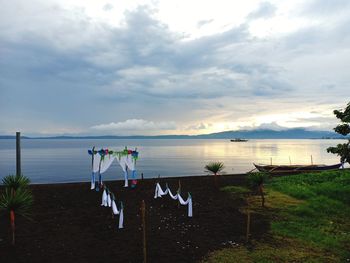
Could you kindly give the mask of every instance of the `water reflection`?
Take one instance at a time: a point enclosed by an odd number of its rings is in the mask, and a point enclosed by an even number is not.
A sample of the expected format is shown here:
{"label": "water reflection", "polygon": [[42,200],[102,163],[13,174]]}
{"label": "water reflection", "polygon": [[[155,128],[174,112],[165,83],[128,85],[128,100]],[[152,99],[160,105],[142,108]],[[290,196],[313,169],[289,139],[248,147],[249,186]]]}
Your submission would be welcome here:
{"label": "water reflection", "polygon": [[[250,140],[246,142],[230,142],[230,140],[122,140],[49,140],[22,140],[22,171],[36,183],[53,182],[88,181],[90,173],[90,158],[87,154],[87,150],[93,146],[121,149],[125,146],[132,148],[137,147],[140,153],[140,158],[137,165],[139,173],[143,172],[145,177],[168,176],[175,176],[198,175],[204,174],[204,165],[211,161],[221,161],[225,163],[226,173],[242,173],[253,169],[252,163],[270,163],[270,157],[274,164],[289,164],[289,156],[293,164],[311,164],[310,156],[312,155],[314,163],[336,164],[340,158],[326,152],[326,148],[342,142],[341,140]],[[0,140],[0,178],[15,171],[15,147],[14,140]],[[122,179],[122,170],[115,162],[105,175],[108,179]]]}

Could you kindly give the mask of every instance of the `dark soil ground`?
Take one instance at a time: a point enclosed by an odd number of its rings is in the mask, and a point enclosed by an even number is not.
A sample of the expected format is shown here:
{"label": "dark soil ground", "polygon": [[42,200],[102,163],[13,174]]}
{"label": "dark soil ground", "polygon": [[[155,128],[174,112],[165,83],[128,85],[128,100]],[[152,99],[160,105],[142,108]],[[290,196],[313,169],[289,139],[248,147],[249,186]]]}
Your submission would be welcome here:
{"label": "dark soil ground", "polygon": [[[21,217],[17,217],[16,234],[16,244],[14,248],[10,243],[9,213],[0,212],[0,262],[139,262],[143,262],[142,245],[142,233],[140,211],[141,200],[146,201],[147,262],[195,262],[200,260],[213,250],[230,246],[233,242],[243,244],[246,225],[246,216],[240,213],[239,208],[244,204],[242,199],[234,199],[224,192],[217,190],[221,187],[228,185],[243,185],[245,181],[244,176],[221,176],[217,187],[212,176],[180,178],[183,196],[187,200],[187,191],[192,192],[193,202],[193,218],[187,218],[187,206],[178,207],[178,203],[167,196],[160,199],[153,199],[156,179],[140,180],[136,189],[124,188],[121,181],[105,182],[114,193],[117,200],[123,201],[125,206],[124,213],[124,229],[118,229],[118,217],[112,218],[111,208],[100,207],[102,191],[98,192],[89,189],[89,183],[38,185],[31,186],[35,201],[32,211],[31,221]],[[251,234],[256,240],[268,231],[269,223],[267,218],[252,218]],[[174,194],[177,190],[179,178],[161,178],[162,189],[167,183]]]}

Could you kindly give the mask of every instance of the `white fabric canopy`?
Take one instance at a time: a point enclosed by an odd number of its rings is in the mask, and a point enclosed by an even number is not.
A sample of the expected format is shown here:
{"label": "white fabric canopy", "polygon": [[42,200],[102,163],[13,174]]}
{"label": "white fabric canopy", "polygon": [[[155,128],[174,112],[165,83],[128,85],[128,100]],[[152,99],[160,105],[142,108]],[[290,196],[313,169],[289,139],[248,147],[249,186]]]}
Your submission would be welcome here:
{"label": "white fabric canopy", "polygon": [[[136,173],[135,166],[136,162],[134,157],[130,154],[123,155],[113,154],[105,154],[102,159],[99,153],[100,152],[94,153],[90,150],[90,154],[93,154],[92,164],[91,187],[91,189],[95,189],[96,175],[98,175],[98,179],[100,184],[102,184],[102,174],[106,172],[113,162],[115,160],[117,160],[121,167],[124,173],[124,187],[128,187],[128,178],[129,176],[128,171],[132,171],[132,179],[136,179]],[[96,185],[96,190],[98,190],[97,187]]]}
{"label": "white fabric canopy", "polygon": [[[96,172],[100,172],[100,174],[103,174],[108,169],[115,159],[116,158],[112,155],[105,155],[102,161],[101,161],[101,157],[100,154],[95,154],[94,157],[93,172],[98,173]],[[101,167],[100,166],[100,160],[101,162]]]}

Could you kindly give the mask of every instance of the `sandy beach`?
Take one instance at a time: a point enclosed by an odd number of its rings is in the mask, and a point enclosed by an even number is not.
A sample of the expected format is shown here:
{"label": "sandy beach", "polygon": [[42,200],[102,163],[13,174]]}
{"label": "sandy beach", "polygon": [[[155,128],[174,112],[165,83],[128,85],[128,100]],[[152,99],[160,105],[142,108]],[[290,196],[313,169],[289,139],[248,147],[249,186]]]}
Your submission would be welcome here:
{"label": "sandy beach", "polygon": [[[186,197],[189,190],[193,197],[193,218],[187,217],[187,207],[183,206],[179,208],[177,202],[166,196],[160,199],[154,199],[155,184],[159,179],[151,179],[140,181],[136,189],[124,188],[121,181],[105,182],[114,193],[117,200],[123,201],[125,206],[124,213],[124,229],[118,229],[118,217],[112,217],[111,208],[101,207],[101,200],[102,192],[91,191],[89,183],[38,185],[31,186],[35,200],[31,220],[18,217],[16,229],[16,247],[11,247],[10,242],[10,232],[8,214],[0,214],[0,262],[142,262],[143,258],[142,249],[142,237],[140,211],[141,200],[145,200],[146,204],[147,244],[148,262],[195,262],[206,256],[209,252],[219,248],[228,247],[234,242],[240,244],[244,243],[245,225],[245,216],[239,212],[239,207],[243,205],[243,200],[230,197],[227,193],[218,190],[211,175],[201,177],[173,178],[161,178],[160,182],[163,188],[167,182],[172,191],[176,192],[180,178],[183,196]],[[268,231],[268,220],[261,218],[252,218],[252,234],[256,239]],[[245,181],[243,176],[221,176],[219,183],[220,187],[227,185],[243,185]]]}

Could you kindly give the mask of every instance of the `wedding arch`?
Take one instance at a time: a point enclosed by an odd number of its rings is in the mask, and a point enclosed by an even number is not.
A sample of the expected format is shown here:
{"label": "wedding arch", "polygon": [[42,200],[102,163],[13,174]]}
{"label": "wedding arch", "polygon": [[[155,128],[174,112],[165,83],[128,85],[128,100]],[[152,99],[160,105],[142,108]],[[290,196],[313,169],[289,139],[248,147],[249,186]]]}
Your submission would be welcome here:
{"label": "wedding arch", "polygon": [[[137,183],[136,164],[139,155],[137,149],[131,150],[126,147],[121,151],[116,151],[108,149],[104,149],[96,150],[94,146],[91,150],[88,150],[89,155],[91,155],[92,159],[91,165],[92,169],[91,182],[91,189],[95,189],[99,192],[99,188],[103,185],[102,174],[106,172],[115,159],[120,165],[124,173],[124,188],[129,186],[128,179],[129,181],[129,170],[131,174],[131,187],[135,187]],[[98,176],[98,181],[95,180]]]}

